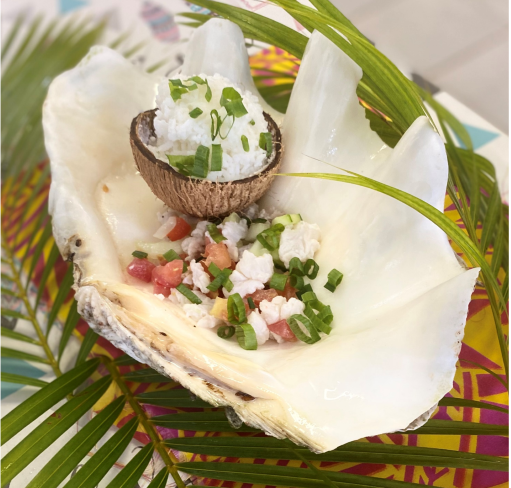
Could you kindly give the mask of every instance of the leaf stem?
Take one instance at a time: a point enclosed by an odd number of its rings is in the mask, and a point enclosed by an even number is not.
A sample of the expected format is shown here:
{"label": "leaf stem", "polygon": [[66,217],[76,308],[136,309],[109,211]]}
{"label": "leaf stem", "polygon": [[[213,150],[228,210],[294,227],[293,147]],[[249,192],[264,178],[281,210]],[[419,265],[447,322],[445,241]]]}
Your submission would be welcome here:
{"label": "leaf stem", "polygon": [[13,253],[9,247],[5,242],[2,235],[2,246],[6,254],[5,259],[10,267],[12,272],[12,281],[15,283],[19,293],[19,297],[22,301],[27,312],[28,319],[32,324],[35,330],[39,340],[39,342],[47,357],[48,362],[56,376],[58,377],[62,375],[59,365],[50,347],[37,318],[36,312],[30,303],[28,296],[21,282],[20,274],[15,266]]}
{"label": "leaf stem", "polygon": [[182,480],[175,465],[178,461],[171,452],[167,451],[162,438],[154,427],[146,413],[136,399],[130,389],[122,378],[118,368],[112,360],[106,357],[101,358],[113,379],[122,391],[131,407],[137,415],[142,426],[153,442],[157,451],[166,465],[169,472],[173,478],[178,488],[186,488]]}

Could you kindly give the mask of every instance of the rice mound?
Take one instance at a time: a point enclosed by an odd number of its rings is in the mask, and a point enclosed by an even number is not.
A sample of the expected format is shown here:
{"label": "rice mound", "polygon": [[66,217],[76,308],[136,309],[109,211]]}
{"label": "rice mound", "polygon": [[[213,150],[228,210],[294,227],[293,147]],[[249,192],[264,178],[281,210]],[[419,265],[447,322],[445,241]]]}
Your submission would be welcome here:
{"label": "rice mound", "polygon": [[[265,150],[259,148],[259,137],[261,132],[268,132],[268,125],[264,118],[262,107],[257,96],[217,74],[211,76],[199,75],[203,79],[207,79],[212,92],[211,102],[205,100],[206,85],[199,85],[197,89],[184,94],[175,102],[170,95],[168,78],[163,79],[158,86],[156,101],[157,109],[154,124],[156,139],[155,145],[149,147],[158,159],[168,162],[166,155],[194,155],[199,144],[210,148],[212,144],[221,144],[223,151],[222,171],[211,171],[206,179],[217,182],[224,182],[242,179],[262,171],[268,163]],[[248,113],[236,119],[226,139],[222,139],[218,136],[212,141],[210,112],[216,108],[222,120],[226,114],[225,108],[220,106],[220,99],[223,88],[230,86],[236,89],[242,97],[244,105]],[[232,117],[228,116],[220,129],[224,137],[232,123]],[[189,112],[198,107],[204,112],[195,119],[190,117]],[[244,151],[241,139],[242,134],[248,138],[249,152]],[[178,76],[187,86],[192,82],[185,82],[190,76],[178,75]]]}

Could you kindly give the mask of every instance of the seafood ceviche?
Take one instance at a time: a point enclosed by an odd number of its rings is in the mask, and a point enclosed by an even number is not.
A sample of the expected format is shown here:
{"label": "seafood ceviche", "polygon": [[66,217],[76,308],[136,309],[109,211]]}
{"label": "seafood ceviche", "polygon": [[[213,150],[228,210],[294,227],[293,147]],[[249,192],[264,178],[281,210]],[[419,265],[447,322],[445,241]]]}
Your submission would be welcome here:
{"label": "seafood ceviche", "polygon": [[[169,300],[182,306],[185,313],[197,327],[215,329],[218,336],[227,340],[235,336],[241,348],[253,350],[271,340],[281,343],[299,340],[309,344],[320,341],[322,334],[330,334],[333,315],[330,307],[320,302],[314,293],[313,284],[320,268],[313,258],[320,247],[320,230],[317,224],[305,222],[299,214],[272,216],[253,203],[244,213],[233,213],[222,220],[197,220],[169,209],[159,215],[161,226],[153,236],[162,240],[155,244],[142,244],[133,253],[133,259],[127,267],[127,273],[137,280],[153,284],[153,293],[163,300]],[[334,293],[344,275],[333,268],[328,275],[328,282],[319,284]]]}

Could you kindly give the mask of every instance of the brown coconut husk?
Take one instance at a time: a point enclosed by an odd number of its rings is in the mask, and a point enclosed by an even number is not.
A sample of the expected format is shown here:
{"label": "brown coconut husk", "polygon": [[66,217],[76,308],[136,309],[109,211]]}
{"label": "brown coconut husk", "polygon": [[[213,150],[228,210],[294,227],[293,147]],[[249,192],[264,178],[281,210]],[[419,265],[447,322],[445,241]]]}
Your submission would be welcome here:
{"label": "brown coconut husk", "polygon": [[269,164],[258,174],[239,180],[227,182],[216,182],[188,177],[181,174],[167,163],[156,158],[147,145],[151,136],[155,137],[153,121],[157,110],[152,110],[141,113],[133,119],[130,132],[131,147],[138,170],[156,196],[171,208],[196,217],[203,218],[228,215],[232,212],[238,212],[262,197],[269,188],[280,166],[281,158],[281,133],[276,123],[268,114],[264,113],[264,117],[268,123],[268,130],[272,135],[274,149]]}

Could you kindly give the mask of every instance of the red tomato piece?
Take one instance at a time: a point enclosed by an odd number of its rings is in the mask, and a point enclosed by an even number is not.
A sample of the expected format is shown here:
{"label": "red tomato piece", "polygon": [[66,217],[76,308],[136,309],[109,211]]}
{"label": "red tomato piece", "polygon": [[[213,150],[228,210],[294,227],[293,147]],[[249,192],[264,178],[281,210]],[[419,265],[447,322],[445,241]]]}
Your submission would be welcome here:
{"label": "red tomato piece", "polygon": [[151,282],[152,272],[156,266],[147,259],[134,258],[127,268],[127,271],[129,275],[148,283]]}
{"label": "red tomato piece", "polygon": [[176,217],[176,224],[172,230],[166,236],[172,241],[176,241],[181,239],[188,235],[191,231],[191,225],[183,219],[179,217]]}
{"label": "red tomato piece", "polygon": [[152,282],[166,288],[174,288],[178,286],[182,280],[183,266],[183,261],[179,260],[175,260],[170,262],[163,266],[159,266],[155,267],[152,271]]}
{"label": "red tomato piece", "polygon": [[281,320],[272,324],[268,324],[268,329],[272,332],[282,337],[286,341],[296,341],[297,339],[288,324],[286,320]]}
{"label": "red tomato piece", "polygon": [[255,292],[246,296],[246,298],[251,297],[256,307],[259,307],[260,303],[264,300],[271,302],[273,298],[274,298],[280,294],[274,289],[269,289],[267,290],[258,290]]}
{"label": "red tomato piece", "polygon": [[153,294],[161,294],[167,297],[170,295],[171,291],[171,289],[163,286],[159,284],[156,282],[154,282],[153,285]]}
{"label": "red tomato piece", "polygon": [[210,244],[206,246],[205,255],[207,257],[206,262],[206,266],[209,266],[213,262],[218,268],[222,270],[231,266],[231,259],[228,252],[227,246],[221,242],[222,243],[218,243]]}

